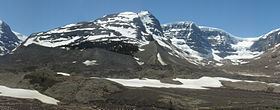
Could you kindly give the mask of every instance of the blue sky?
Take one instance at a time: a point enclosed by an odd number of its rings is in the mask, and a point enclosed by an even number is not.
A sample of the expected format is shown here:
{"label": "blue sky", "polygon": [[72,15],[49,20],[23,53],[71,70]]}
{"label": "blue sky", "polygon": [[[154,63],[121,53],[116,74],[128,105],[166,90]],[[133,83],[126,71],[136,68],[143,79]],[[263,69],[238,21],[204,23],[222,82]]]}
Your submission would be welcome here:
{"label": "blue sky", "polygon": [[166,23],[178,21],[194,21],[196,24],[201,25],[215,27],[223,29],[237,36],[244,37],[256,37],[280,27],[280,18],[279,9],[280,0],[0,0],[0,19],[5,21],[16,31],[28,35],[34,32],[44,31],[67,24],[82,21],[93,20],[107,14],[125,11],[131,11],[138,12],[142,10],[147,10],[151,12],[159,19],[161,23]]}

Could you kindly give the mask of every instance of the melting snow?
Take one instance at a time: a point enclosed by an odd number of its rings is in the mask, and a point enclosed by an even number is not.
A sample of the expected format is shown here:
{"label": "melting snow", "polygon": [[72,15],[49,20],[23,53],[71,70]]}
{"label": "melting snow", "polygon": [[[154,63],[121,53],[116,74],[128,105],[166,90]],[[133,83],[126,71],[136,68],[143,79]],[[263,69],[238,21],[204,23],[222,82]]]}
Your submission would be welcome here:
{"label": "melting snow", "polygon": [[251,74],[239,73],[239,75],[247,76],[258,77],[270,77],[272,76],[266,75],[257,75]]}
{"label": "melting snow", "polygon": [[140,59],[136,57],[133,57],[139,65],[143,65],[145,63],[141,61],[140,60]]}
{"label": "melting snow", "polygon": [[198,89],[209,89],[206,87],[212,87],[216,88],[221,87],[223,86],[221,82],[221,81],[240,82],[251,82],[266,83],[264,84],[279,86],[280,84],[273,83],[269,83],[257,81],[241,80],[232,79],[220,77],[209,77],[205,76],[198,79],[185,79],[177,78],[172,80],[177,81],[183,83],[179,85],[175,84],[173,84],[163,83],[156,79],[146,79],[148,78],[140,79],[119,79],[105,78],[108,80],[116,82],[121,84],[125,86],[132,87],[147,87],[164,88],[179,88]]}
{"label": "melting snow", "polygon": [[143,49],[139,48],[139,51],[145,51],[145,49]]}
{"label": "melting snow", "polygon": [[145,63],[141,61],[135,61],[140,65],[144,65]]}
{"label": "melting snow", "polygon": [[96,60],[87,60],[82,63],[86,65],[86,66],[97,65],[98,65]]}
{"label": "melting snow", "polygon": [[57,72],[57,74],[65,76],[70,76],[70,74],[61,72]]}
{"label": "melting snow", "polygon": [[[27,40],[24,44],[24,46],[27,46],[34,43],[35,44],[36,44],[47,47],[55,47],[69,44],[81,38],[80,36],[75,36],[77,37],[74,37],[70,39],[63,38],[59,39],[51,40],[44,40],[40,41],[40,40],[35,38],[31,38],[27,39]],[[46,38],[51,37],[49,36],[45,36]],[[40,37],[43,38],[44,36]]]}
{"label": "melting snow", "polygon": [[157,56],[158,60],[161,64],[162,65],[167,65],[162,59],[160,54],[158,52]]}
{"label": "melting snow", "polygon": [[220,66],[224,65],[221,63],[215,63],[215,65]]}
{"label": "melting snow", "polygon": [[22,98],[33,99],[37,99],[44,103],[49,104],[53,104],[57,105],[57,104],[59,101],[55,99],[42,94],[37,91],[33,90],[23,89],[10,88],[5,86],[0,86],[0,96],[5,96],[17,98]]}

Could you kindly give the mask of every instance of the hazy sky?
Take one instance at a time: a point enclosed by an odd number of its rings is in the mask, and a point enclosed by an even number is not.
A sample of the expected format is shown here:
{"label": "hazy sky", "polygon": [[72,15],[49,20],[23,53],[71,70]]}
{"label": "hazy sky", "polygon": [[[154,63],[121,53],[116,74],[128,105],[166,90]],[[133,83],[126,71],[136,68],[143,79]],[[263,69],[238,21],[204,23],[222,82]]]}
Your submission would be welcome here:
{"label": "hazy sky", "polygon": [[93,20],[107,14],[125,11],[131,11],[138,12],[142,10],[147,10],[153,13],[159,20],[162,24],[177,21],[194,21],[196,24],[201,25],[215,27],[223,29],[237,36],[244,37],[256,37],[280,27],[280,0],[0,0],[0,19],[5,21],[10,25],[12,29],[21,33],[28,35],[34,32],[44,31],[67,24],[82,21]]}

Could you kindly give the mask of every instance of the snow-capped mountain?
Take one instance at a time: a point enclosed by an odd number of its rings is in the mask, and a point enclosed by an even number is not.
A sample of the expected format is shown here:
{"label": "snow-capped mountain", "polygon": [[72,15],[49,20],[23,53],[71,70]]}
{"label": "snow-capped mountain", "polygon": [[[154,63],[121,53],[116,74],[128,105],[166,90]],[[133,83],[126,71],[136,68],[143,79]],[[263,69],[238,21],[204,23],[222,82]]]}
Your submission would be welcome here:
{"label": "snow-capped mountain", "polygon": [[165,36],[166,36],[171,39],[172,43],[173,44],[179,48],[183,50],[191,56],[196,58],[201,61],[206,60],[206,63],[211,63],[212,61],[216,62],[217,65],[221,65],[222,63],[226,63],[228,59],[229,60],[231,61],[235,64],[244,63],[242,59],[250,59],[262,53],[249,50],[251,46],[254,42],[254,40],[250,39],[239,38],[221,29],[203,26],[197,26],[195,23],[191,22],[175,22],[177,23],[171,23],[162,25]]}
{"label": "snow-capped mountain", "polygon": [[23,47],[27,47],[32,44],[47,47],[55,48],[57,47],[67,49],[81,49],[100,48],[122,54],[133,56],[139,65],[148,64],[152,64],[167,65],[170,63],[174,64],[175,63],[179,65],[189,64],[188,57],[185,53],[170,43],[163,33],[162,28],[159,22],[150,12],[146,11],[142,11],[138,13],[132,12],[125,12],[107,15],[104,16],[93,21],[86,22],[82,22],[71,24],[44,32],[41,32],[33,34],[23,43]]}
{"label": "snow-capped mountain", "polygon": [[[125,12],[107,15],[92,21],[75,23],[67,25],[47,31],[33,34],[23,43],[23,46],[28,46],[32,44],[53,48],[56,47],[67,49],[82,49],[95,48],[95,47],[119,53],[136,57],[138,63],[141,64],[150,62],[150,64],[154,64],[156,62],[159,64],[165,65],[161,59],[165,59],[174,63],[175,60],[170,60],[170,56],[185,60],[182,61],[205,65],[206,64],[210,65],[214,64],[219,66],[225,64],[243,64],[248,62],[248,60],[257,57],[266,51],[261,48],[268,48],[266,44],[277,44],[277,37],[273,37],[280,30],[276,30],[265,35],[261,39],[239,38],[221,29],[210,27],[196,25],[194,22],[180,22],[165,24],[161,26],[159,21],[149,11],[143,11],[138,13],[132,12]],[[154,50],[149,52],[149,54],[140,54],[145,50],[150,50],[147,48],[151,48]],[[155,62],[149,60],[154,57],[158,60]]]}
{"label": "snow-capped mountain", "polygon": [[124,41],[122,42],[138,45],[143,45],[148,43],[148,41],[152,41],[154,36],[160,36],[163,34],[161,28],[156,26],[160,26],[158,20],[152,15],[148,12],[144,11],[139,13],[129,12],[124,12],[115,14],[107,15],[103,17],[93,21],[87,22],[82,22],[74,24],[70,24],[62,27],[50,30],[46,32],[42,32],[35,34],[31,35],[31,36],[24,44],[26,47],[30,44],[36,44],[47,47],[55,47],[79,43],[87,41],[95,42],[111,40],[109,41]]}
{"label": "snow-capped mountain", "polygon": [[17,35],[13,32],[12,31],[9,26],[9,25],[5,23],[6,22],[0,20],[0,55],[4,55],[11,52],[14,49],[19,45],[20,45],[21,41],[22,40],[18,39]]}

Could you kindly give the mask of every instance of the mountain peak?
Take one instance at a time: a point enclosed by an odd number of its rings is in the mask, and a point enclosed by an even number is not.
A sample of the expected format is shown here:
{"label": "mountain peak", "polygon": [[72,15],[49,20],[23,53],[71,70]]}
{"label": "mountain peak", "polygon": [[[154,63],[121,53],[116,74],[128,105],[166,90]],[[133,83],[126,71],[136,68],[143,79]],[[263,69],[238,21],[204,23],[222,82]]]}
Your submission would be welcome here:
{"label": "mountain peak", "polygon": [[[159,22],[150,12],[146,11],[142,11],[138,13],[134,12],[127,12],[123,12],[106,15],[91,22],[85,22],[74,24],[67,25],[63,27],[58,28],[36,34],[31,35],[30,39],[26,40],[28,41],[23,44],[26,46],[33,43],[48,47],[54,47],[66,45],[69,45],[73,43],[90,41],[91,42],[96,42],[105,39],[115,41],[117,40],[126,41],[130,43],[134,42],[136,44],[145,44],[149,41],[152,41],[155,36],[161,36],[163,35],[161,27]],[[41,38],[42,36],[42,41],[35,39],[36,38]]]}
{"label": "mountain peak", "polygon": [[151,12],[146,10],[142,11],[141,11],[137,14],[146,15],[151,15]]}
{"label": "mountain peak", "polygon": [[20,44],[20,41],[17,36],[13,33],[8,24],[7,25],[4,21],[0,20],[0,55],[3,55],[9,53],[14,49]]}

